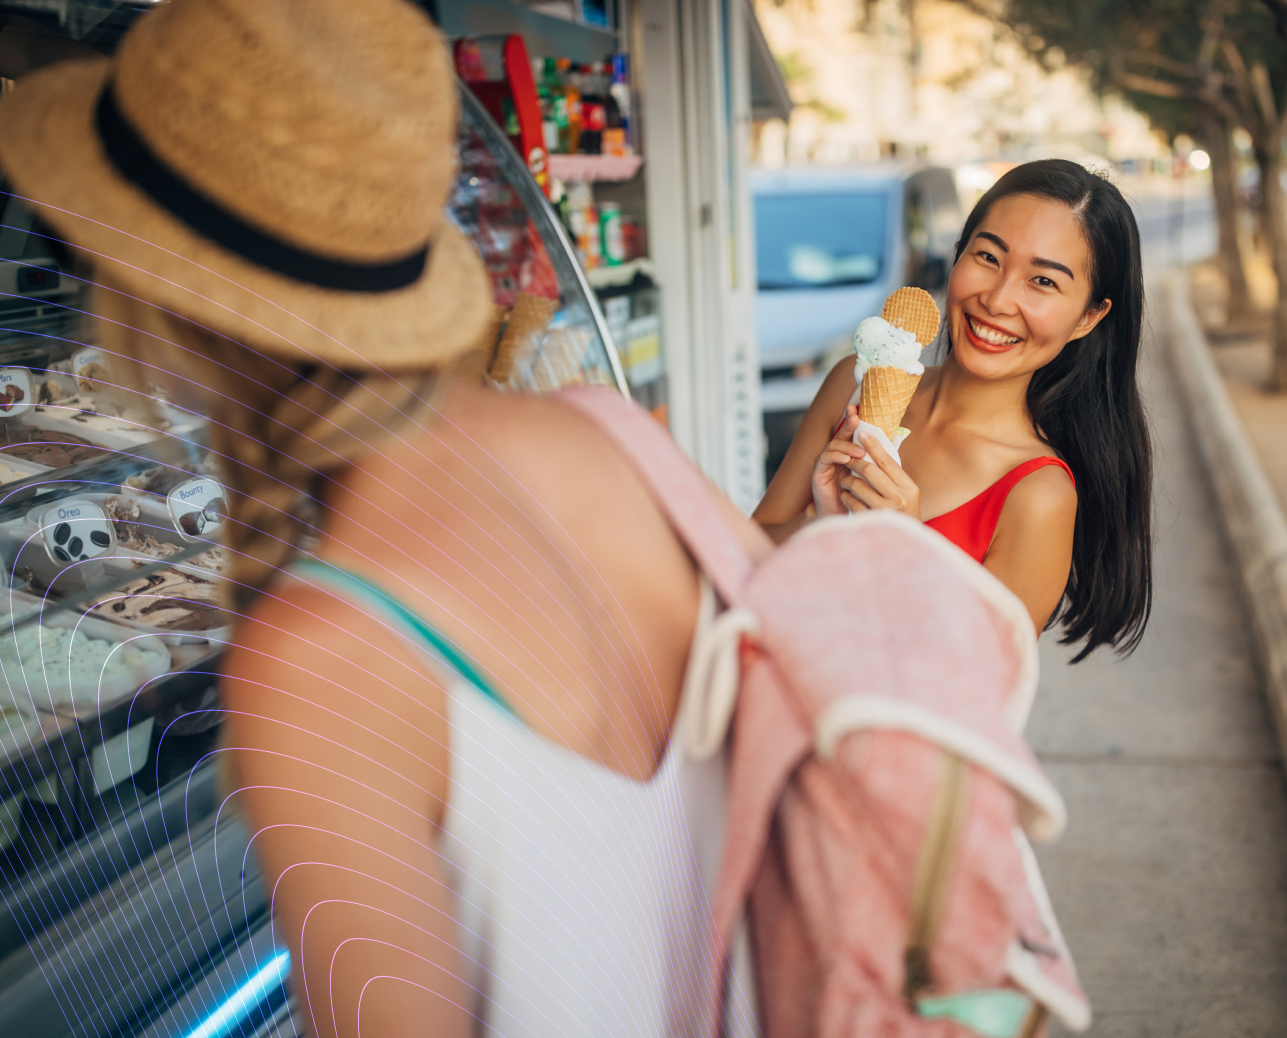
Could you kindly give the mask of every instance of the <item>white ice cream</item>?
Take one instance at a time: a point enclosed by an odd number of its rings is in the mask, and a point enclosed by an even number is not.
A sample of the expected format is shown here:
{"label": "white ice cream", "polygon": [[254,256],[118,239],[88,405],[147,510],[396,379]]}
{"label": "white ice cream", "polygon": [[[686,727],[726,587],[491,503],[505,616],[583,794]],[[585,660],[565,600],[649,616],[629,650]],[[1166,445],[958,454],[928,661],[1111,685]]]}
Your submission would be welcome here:
{"label": "white ice cream", "polygon": [[868,369],[885,366],[899,368],[913,375],[922,375],[925,369],[918,359],[923,349],[913,333],[896,327],[879,316],[873,316],[859,323],[853,335],[853,344],[857,359],[854,378],[860,383]]}
{"label": "white ice cream", "polygon": [[61,703],[97,699],[100,687],[137,671],[154,671],[170,661],[130,643],[116,643],[89,637],[81,631],[31,624],[0,639],[0,698],[21,707],[50,702]]}

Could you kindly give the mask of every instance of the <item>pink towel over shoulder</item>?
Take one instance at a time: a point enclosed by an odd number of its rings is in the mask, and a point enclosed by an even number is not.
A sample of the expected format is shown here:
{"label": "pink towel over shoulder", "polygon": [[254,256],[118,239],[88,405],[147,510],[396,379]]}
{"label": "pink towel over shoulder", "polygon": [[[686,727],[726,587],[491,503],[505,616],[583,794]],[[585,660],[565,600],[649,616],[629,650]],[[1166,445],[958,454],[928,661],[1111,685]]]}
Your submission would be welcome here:
{"label": "pink towel over shoulder", "polygon": [[[1035,633],[1020,601],[961,550],[907,517],[880,512],[812,523],[755,567],[725,522],[703,478],[648,414],[607,390],[576,389],[559,395],[607,431],[637,469],[727,606],[712,626],[712,645],[694,647],[698,660],[710,659],[709,681],[686,692],[684,718],[699,734],[675,733],[700,747],[727,727],[731,741],[726,847],[710,925],[720,977],[734,929],[749,908],[761,1023],[768,1038],[922,1038],[988,1034],[995,1038],[1033,1038],[1052,1014],[1074,1031],[1089,1027],[1090,1012],[1024,835],[1052,839],[1065,825],[1065,807],[1021,735],[1036,685]],[[722,991],[710,991],[710,1036],[719,1033]]]}

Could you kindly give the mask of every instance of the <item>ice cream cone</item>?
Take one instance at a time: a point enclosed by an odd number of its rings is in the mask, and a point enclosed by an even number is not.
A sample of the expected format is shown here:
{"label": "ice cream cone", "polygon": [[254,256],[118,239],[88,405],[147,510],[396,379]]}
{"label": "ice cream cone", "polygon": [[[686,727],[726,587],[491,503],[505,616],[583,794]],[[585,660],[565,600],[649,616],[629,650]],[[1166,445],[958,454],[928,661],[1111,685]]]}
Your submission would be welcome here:
{"label": "ice cream cone", "polygon": [[884,305],[881,316],[889,324],[913,333],[921,346],[927,346],[937,335],[940,322],[940,312],[931,295],[922,288],[905,287],[897,290],[888,297]]}
{"label": "ice cream cone", "polygon": [[921,377],[892,366],[880,366],[869,369],[863,377],[858,407],[859,419],[882,429],[891,440],[900,424]]}

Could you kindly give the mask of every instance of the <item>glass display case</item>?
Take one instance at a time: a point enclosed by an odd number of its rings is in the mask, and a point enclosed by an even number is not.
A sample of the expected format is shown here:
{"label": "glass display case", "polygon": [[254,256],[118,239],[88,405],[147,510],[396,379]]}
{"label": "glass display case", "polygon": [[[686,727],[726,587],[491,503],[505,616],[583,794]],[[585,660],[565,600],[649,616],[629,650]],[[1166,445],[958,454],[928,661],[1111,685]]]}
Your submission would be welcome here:
{"label": "glass display case", "polygon": [[645,95],[636,62],[638,34],[627,29],[628,4],[609,4],[597,15],[589,4],[535,2],[531,0],[434,0],[443,29],[452,40],[456,70],[482,106],[504,127],[558,213],[579,271],[602,306],[619,368],[632,396],[664,424],[669,423],[661,290],[649,251],[649,209],[642,127]]}
{"label": "glass display case", "polygon": [[[0,561],[7,583],[0,597],[0,1028],[31,1037],[143,1035],[165,1038],[294,1033],[284,984],[289,960],[274,942],[265,894],[236,807],[223,802],[217,779],[219,657],[232,622],[221,603],[223,493],[200,419],[161,402],[144,414],[95,342],[86,282],[23,202],[4,193],[0,227]],[[475,241],[493,279],[493,319],[489,334],[457,367],[457,376],[489,380],[500,388],[545,391],[580,382],[627,388],[598,303],[577,266],[564,231],[512,147],[471,94],[462,90],[459,177],[449,214]],[[16,0],[0,4],[0,76],[7,80],[43,63],[90,49],[109,53],[126,27],[152,4],[106,0]]]}

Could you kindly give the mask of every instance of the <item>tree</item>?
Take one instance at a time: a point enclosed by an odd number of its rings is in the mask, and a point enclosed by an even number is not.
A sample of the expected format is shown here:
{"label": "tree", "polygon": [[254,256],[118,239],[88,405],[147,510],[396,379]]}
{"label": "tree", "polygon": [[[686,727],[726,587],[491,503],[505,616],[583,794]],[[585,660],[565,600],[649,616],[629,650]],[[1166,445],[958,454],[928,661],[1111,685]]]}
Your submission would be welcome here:
{"label": "tree", "polygon": [[1287,392],[1287,205],[1281,185],[1284,139],[1287,135],[1287,0],[1083,0],[1069,4],[1052,4],[1045,0],[997,0],[993,14],[1012,27],[1038,52],[1059,48],[1067,58],[1089,68],[1099,88],[1121,90],[1148,111],[1170,103],[1172,117],[1189,123],[1212,157],[1222,252],[1234,291],[1246,291],[1237,249],[1230,131],[1239,125],[1250,134],[1260,176],[1262,225],[1279,287],[1273,322],[1274,387]]}
{"label": "tree", "polygon": [[1234,127],[1223,114],[1206,105],[1190,103],[1169,95],[1169,86],[1164,97],[1153,91],[1122,91],[1136,108],[1146,116],[1153,127],[1164,132],[1170,141],[1182,134],[1194,137],[1211,158],[1212,193],[1214,198],[1217,229],[1217,255],[1228,286],[1228,316],[1231,321],[1242,322],[1251,316],[1250,296],[1238,234],[1238,216],[1237,161],[1231,138]]}

